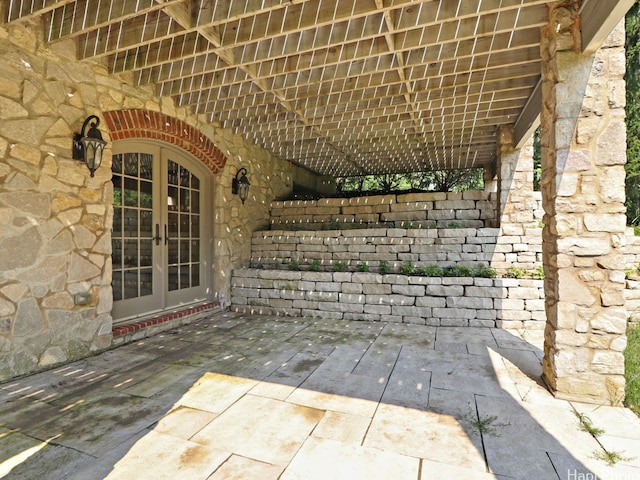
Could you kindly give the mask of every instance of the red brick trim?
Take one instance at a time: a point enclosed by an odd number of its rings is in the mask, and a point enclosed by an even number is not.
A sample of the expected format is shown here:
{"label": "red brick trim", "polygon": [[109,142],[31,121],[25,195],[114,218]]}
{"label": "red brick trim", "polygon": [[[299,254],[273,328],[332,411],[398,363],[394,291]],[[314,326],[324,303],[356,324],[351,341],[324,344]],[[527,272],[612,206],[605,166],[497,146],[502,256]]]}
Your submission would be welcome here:
{"label": "red brick trim", "polygon": [[214,173],[218,173],[224,166],[226,162],[226,157],[218,147],[206,136],[197,129],[174,117],[152,111],[134,109],[130,110],[109,111],[102,114],[110,131],[111,140],[115,141],[127,139],[149,139],[160,140],[176,146],[190,153],[197,158]]}
{"label": "red brick trim", "polygon": [[161,324],[175,319],[184,317],[215,308],[219,306],[219,302],[211,302],[181,310],[168,312],[160,314],[157,316],[131,323],[113,327],[112,332],[114,338],[124,335],[132,333],[150,326]]}

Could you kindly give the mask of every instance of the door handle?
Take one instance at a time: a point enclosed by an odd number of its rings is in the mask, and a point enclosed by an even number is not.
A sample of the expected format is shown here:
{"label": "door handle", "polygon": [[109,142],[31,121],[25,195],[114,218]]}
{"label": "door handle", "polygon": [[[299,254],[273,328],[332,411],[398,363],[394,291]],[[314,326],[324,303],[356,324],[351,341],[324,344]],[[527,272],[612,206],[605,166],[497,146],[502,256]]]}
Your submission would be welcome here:
{"label": "door handle", "polygon": [[156,246],[160,245],[160,242],[162,238],[160,236],[160,230],[159,225],[160,224],[156,223],[155,228],[155,236],[151,239],[155,241]]}

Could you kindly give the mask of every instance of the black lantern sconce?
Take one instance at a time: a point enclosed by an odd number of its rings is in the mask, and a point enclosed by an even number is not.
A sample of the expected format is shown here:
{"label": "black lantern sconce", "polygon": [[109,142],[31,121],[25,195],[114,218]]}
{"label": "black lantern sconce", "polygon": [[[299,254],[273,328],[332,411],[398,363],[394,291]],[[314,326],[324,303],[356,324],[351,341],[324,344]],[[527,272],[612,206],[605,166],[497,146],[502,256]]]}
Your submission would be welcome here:
{"label": "black lantern sconce", "polygon": [[[102,162],[103,152],[107,142],[102,139],[101,133],[98,129],[100,122],[99,118],[94,115],[90,115],[84,122],[80,133],[75,133],[73,137],[73,146],[72,159],[77,160],[84,161],[90,171],[90,176],[94,178],[94,173],[100,166]],[[90,121],[91,123],[89,131],[85,134],[85,130]]]}
{"label": "black lantern sconce", "polygon": [[232,194],[237,194],[240,198],[243,205],[247,199],[250,183],[246,175],[247,173],[247,168],[242,168],[237,171],[236,176],[232,180]]}

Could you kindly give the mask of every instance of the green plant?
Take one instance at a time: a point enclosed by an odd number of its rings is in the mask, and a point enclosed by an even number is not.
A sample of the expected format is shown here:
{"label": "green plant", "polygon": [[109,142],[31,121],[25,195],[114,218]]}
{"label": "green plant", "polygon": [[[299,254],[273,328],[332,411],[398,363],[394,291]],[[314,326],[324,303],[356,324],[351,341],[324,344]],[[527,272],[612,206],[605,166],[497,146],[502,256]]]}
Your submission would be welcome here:
{"label": "green plant", "polygon": [[391,269],[390,268],[389,262],[386,260],[381,260],[380,263],[379,267],[379,271],[381,274],[385,274],[389,273]]}
{"label": "green plant", "polygon": [[602,429],[595,426],[592,421],[590,417],[585,414],[579,412],[574,409],[573,412],[579,422],[580,428],[581,430],[590,433],[594,438],[601,435],[606,432]]}
{"label": "green plant", "polygon": [[309,269],[310,271],[314,271],[316,272],[320,270],[320,264],[321,264],[320,260],[316,259],[310,263]]}
{"label": "green plant", "polygon": [[636,265],[628,267],[625,270],[625,276],[626,278],[630,278],[640,276],[640,265]]}
{"label": "green plant", "polygon": [[275,262],[271,263],[271,268],[274,269],[274,270],[279,268],[279,263]]}
{"label": "green plant", "polygon": [[633,227],[634,235],[635,236],[640,236],[640,226],[637,226],[637,225]]}
{"label": "green plant", "polygon": [[523,269],[516,267],[509,267],[503,275],[504,278],[524,278],[526,275],[526,271]]}
{"label": "green plant", "polygon": [[485,278],[495,278],[497,275],[497,271],[493,268],[489,266],[481,265],[477,268],[477,276]]}
{"label": "green plant", "polygon": [[347,267],[346,263],[342,262],[334,262],[332,265],[333,271],[336,272],[341,272],[345,271]]}
{"label": "green plant", "polygon": [[369,271],[369,267],[367,263],[365,262],[361,262],[357,264],[356,269],[359,272],[367,272]]}
{"label": "green plant", "polygon": [[287,266],[289,270],[295,271],[300,270],[300,263],[296,261],[290,261]]}
{"label": "green plant", "polygon": [[258,269],[264,269],[264,265],[261,263],[257,263],[259,264],[256,264],[255,268]]}
{"label": "green plant", "polygon": [[414,265],[411,261],[408,260],[404,261],[400,267],[400,273],[401,273],[405,275],[410,275],[414,273],[415,271],[415,267]]}
{"label": "green plant", "polygon": [[606,462],[608,466],[613,466],[619,462],[627,462],[631,461],[635,459],[635,457],[629,457],[623,456],[624,452],[612,451],[608,451],[603,446],[602,451],[595,450],[597,451],[592,452],[593,458]]}
{"label": "green plant", "polygon": [[449,228],[460,228],[460,224],[458,222],[452,221],[453,222],[449,222],[448,227]]}
{"label": "green plant", "polygon": [[545,278],[544,267],[541,265],[531,272],[531,274],[532,278],[537,279],[543,279]]}
{"label": "green plant", "polygon": [[624,352],[625,362],[625,376],[626,382],[625,395],[625,404],[637,414],[640,416],[640,326],[631,327],[630,325],[627,332],[627,345]]}
{"label": "green plant", "polygon": [[499,418],[496,416],[480,417],[476,418],[476,414],[470,413],[465,416],[465,418],[470,424],[474,431],[479,435],[485,435],[497,437],[501,436],[497,428],[498,427],[502,427],[510,425],[509,423],[498,423],[495,421]]}
{"label": "green plant", "polygon": [[408,229],[414,229],[415,227],[415,225],[411,222],[403,222],[402,225],[403,228]]}
{"label": "green plant", "polygon": [[430,265],[424,266],[419,268],[418,274],[423,276],[430,277],[440,277],[444,276],[444,269],[437,265]]}
{"label": "green plant", "polygon": [[475,271],[474,267],[461,265],[452,265],[445,270],[445,276],[456,277],[471,277],[475,276],[476,271]]}
{"label": "green plant", "polygon": [[340,225],[338,220],[336,219],[332,219],[329,223],[329,225],[330,229],[335,230],[339,229]]}

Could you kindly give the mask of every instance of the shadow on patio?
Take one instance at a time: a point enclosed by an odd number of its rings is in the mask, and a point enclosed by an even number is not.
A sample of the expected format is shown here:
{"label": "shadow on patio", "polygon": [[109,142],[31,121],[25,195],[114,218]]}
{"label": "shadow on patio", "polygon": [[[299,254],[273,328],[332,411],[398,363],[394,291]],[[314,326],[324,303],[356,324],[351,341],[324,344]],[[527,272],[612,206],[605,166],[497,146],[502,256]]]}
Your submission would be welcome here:
{"label": "shadow on patio", "polygon": [[[484,328],[429,327],[416,325],[318,320],[226,313],[62,367],[0,385],[2,412],[0,419],[0,478],[92,479],[107,478],[262,479],[342,479],[563,478],[640,478],[640,464],[637,459],[609,467],[592,456],[602,446],[589,434],[580,430],[572,408],[589,413],[597,425],[602,418],[609,437],[623,439],[629,453],[640,447],[640,420],[626,409],[577,405],[555,399],[539,384],[541,351],[509,331]],[[539,341],[540,332],[530,332],[532,342]]]}

